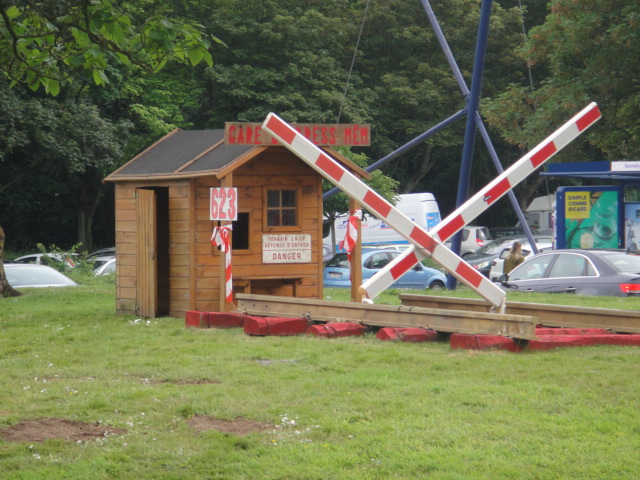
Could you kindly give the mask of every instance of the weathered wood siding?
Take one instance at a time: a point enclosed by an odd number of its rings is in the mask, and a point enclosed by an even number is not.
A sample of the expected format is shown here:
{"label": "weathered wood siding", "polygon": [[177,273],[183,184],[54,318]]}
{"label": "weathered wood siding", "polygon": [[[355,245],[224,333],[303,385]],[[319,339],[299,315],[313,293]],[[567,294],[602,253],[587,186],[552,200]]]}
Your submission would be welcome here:
{"label": "weathered wood siding", "polygon": [[[305,298],[322,298],[322,179],[315,171],[283,148],[270,149],[239,167],[232,174],[232,185],[238,189],[239,211],[250,213],[250,248],[232,252],[233,278],[264,276],[294,275],[302,277],[302,281],[297,287],[297,296]],[[137,270],[136,243],[138,224],[135,193],[138,188],[166,188],[168,192],[168,278],[158,280],[168,282],[169,302],[168,315],[181,318],[186,310],[218,311],[230,308],[220,304],[220,287],[224,288],[224,279],[220,278],[220,251],[210,243],[213,224],[209,219],[209,188],[220,186],[220,180],[214,176],[182,180],[131,182],[117,182],[115,188],[117,264],[116,297],[116,308],[119,313],[136,313]],[[299,187],[299,232],[312,235],[312,256],[310,264],[262,264],[263,196],[265,187],[272,188]],[[291,296],[293,287],[274,281],[255,281],[251,283],[252,293]]]}
{"label": "weathered wood siding", "polygon": [[136,190],[143,188],[168,188],[168,216],[169,222],[168,243],[168,278],[159,278],[157,282],[167,286],[169,293],[169,316],[182,316],[184,311],[189,309],[190,286],[188,282],[191,244],[189,231],[185,231],[180,219],[185,219],[189,225],[190,206],[189,202],[192,180],[170,182],[127,182],[117,183],[115,187],[115,217],[117,256],[116,289],[116,310],[120,313],[136,314],[136,303],[138,283],[137,276],[138,262],[136,241],[137,237],[139,220],[136,215]]}

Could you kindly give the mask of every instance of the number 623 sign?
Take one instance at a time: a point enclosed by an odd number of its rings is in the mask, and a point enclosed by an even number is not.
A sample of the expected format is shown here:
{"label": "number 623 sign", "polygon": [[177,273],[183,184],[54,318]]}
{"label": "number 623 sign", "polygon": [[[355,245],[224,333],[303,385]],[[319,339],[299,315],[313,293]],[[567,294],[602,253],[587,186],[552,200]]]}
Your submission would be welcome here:
{"label": "number 623 sign", "polygon": [[210,220],[216,220],[221,221],[225,220],[229,221],[233,221],[237,220],[238,204],[236,188],[210,188]]}

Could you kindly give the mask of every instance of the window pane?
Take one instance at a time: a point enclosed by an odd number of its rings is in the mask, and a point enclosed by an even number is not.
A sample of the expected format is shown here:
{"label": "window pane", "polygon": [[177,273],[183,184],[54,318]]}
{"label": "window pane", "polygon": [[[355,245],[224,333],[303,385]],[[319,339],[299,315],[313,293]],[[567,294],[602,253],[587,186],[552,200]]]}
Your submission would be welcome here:
{"label": "window pane", "polygon": [[294,209],[283,209],[282,212],[282,226],[295,226],[296,224],[296,210]]}
{"label": "window pane", "polygon": [[267,212],[267,226],[279,226],[281,225],[280,220],[280,211],[275,209],[268,209]]}
{"label": "window pane", "polygon": [[550,278],[577,277],[581,276],[584,274],[586,263],[586,259],[581,256],[570,254],[560,254],[557,260],[554,264],[549,275]]}
{"label": "window pane", "polygon": [[510,281],[542,278],[544,273],[554,256],[555,255],[544,255],[537,258],[535,258],[517,267],[509,276]]}
{"label": "window pane", "polygon": [[284,190],[280,193],[282,193],[282,206],[285,207],[296,207],[296,191],[294,190]]}
{"label": "window pane", "polygon": [[270,207],[279,207],[280,205],[280,191],[276,190],[269,190],[267,193],[267,206]]}

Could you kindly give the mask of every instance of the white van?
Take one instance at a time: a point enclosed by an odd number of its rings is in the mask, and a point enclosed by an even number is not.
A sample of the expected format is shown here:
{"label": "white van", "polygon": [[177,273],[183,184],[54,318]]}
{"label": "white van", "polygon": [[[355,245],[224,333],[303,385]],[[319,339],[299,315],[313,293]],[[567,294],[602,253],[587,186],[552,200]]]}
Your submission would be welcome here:
{"label": "white van", "polygon": [[[429,230],[439,223],[441,219],[438,205],[432,193],[414,193],[400,195],[395,207],[423,229]],[[396,246],[409,245],[409,242],[386,223],[369,214],[362,220],[362,247],[377,247],[386,248]],[[334,223],[336,245],[344,238],[346,231],[349,216],[345,214],[338,217]],[[332,252],[331,231],[324,238],[325,251]]]}
{"label": "white van", "polygon": [[551,235],[553,232],[553,213],[555,209],[556,199],[555,193],[534,198],[524,212],[525,219],[531,230],[535,234]]}

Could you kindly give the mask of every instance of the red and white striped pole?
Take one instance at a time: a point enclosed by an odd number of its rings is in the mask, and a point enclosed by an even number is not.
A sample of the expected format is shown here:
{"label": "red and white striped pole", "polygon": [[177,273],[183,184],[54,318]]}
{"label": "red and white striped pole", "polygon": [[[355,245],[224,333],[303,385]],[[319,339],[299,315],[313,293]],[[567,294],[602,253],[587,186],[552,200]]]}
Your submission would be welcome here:
{"label": "red and white striped pole", "polygon": [[275,114],[271,112],[263,123],[262,128],[327,179],[364,206],[377,217],[385,222],[411,243],[429,252],[432,258],[454,276],[479,294],[494,306],[504,309],[505,292],[490,281],[449,249],[437,241],[424,229],[413,222],[405,215],[320,149]]}
{"label": "red and white striped pole", "polygon": [[214,227],[211,238],[211,245],[218,246],[220,251],[224,253],[225,267],[225,298],[227,303],[233,303],[232,280],[232,270],[230,233],[232,228],[231,224],[219,227]]}
{"label": "red and white striped pole", "polygon": [[[472,221],[505,194],[601,118],[601,114],[596,103],[591,103],[548,137],[467,201],[430,231],[431,235],[440,242],[445,242],[466,225]],[[415,265],[430,254],[414,247],[411,247],[364,283],[363,287],[370,299],[374,298]]]}

